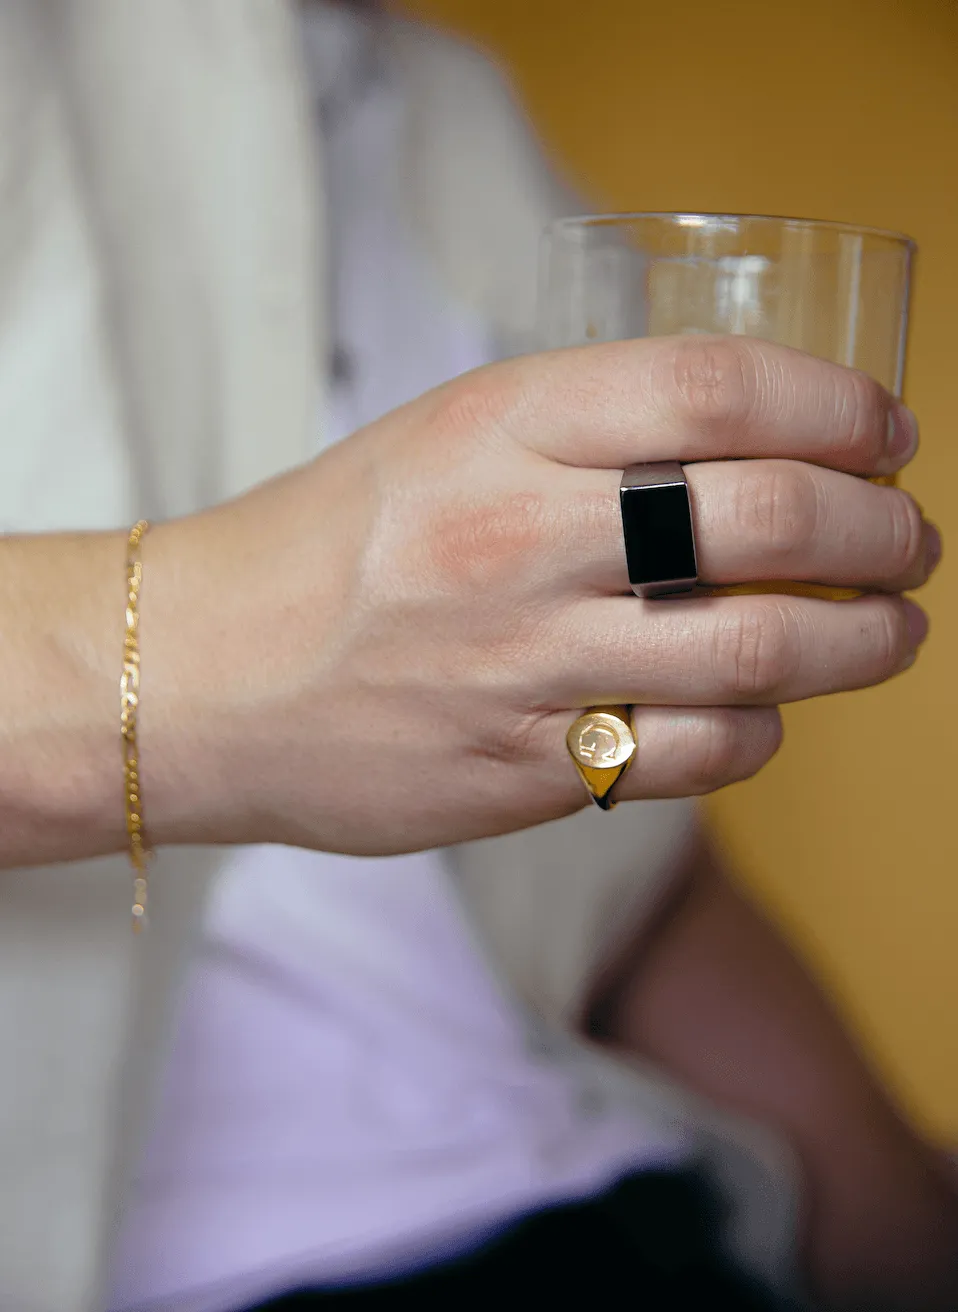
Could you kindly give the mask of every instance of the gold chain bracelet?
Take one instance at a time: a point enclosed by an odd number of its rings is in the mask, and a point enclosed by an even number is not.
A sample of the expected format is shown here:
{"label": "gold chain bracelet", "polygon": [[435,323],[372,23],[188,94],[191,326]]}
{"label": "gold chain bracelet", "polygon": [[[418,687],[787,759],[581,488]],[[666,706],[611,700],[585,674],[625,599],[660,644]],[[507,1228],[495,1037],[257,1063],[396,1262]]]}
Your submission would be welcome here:
{"label": "gold chain bracelet", "polygon": [[139,598],[142,581],[142,565],[139,555],[140,544],[149,527],[148,521],[140,520],[129,533],[126,563],[127,589],[123,667],[120,684],[121,732],[124,771],[126,824],[129,841],[129,858],[134,871],[132,915],[134,932],[139,932],[145,925],[147,894],[147,870],[152,854],[144,839],[142,820],[137,723],[140,687]]}

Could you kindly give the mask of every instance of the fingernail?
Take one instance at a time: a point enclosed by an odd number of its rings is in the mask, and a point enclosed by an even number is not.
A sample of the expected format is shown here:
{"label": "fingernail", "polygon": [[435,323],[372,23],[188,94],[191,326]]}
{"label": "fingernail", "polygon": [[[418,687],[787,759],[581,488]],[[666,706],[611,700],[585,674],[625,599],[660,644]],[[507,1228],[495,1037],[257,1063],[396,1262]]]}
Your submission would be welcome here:
{"label": "fingernail", "polygon": [[927,637],[929,629],[929,620],[924,611],[914,602],[907,600],[905,604],[906,626],[910,644],[914,648],[919,647]]}
{"label": "fingernail", "polygon": [[940,533],[934,525],[929,523],[925,528],[925,567],[928,574],[933,572],[941,560],[943,547]]}
{"label": "fingernail", "polygon": [[911,459],[917,449],[918,443],[918,425],[916,417],[912,411],[901,402],[895,402],[889,411],[887,419],[886,459],[897,468]]}

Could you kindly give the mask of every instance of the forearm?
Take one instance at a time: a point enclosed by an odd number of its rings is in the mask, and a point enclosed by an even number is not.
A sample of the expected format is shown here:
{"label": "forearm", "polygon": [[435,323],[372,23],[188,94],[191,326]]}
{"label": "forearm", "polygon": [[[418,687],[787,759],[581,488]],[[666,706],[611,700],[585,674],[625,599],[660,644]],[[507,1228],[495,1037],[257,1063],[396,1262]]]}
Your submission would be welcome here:
{"label": "forearm", "polygon": [[817,988],[778,935],[734,889],[703,846],[683,894],[646,942],[638,944],[605,990],[593,1014],[606,1040],[650,1057],[719,1104],[782,1130],[796,1149],[805,1171],[806,1247],[811,1281],[830,1307],[886,1309],[950,1308],[958,1304],[958,1203],[931,1150],[904,1124]]}
{"label": "forearm", "polygon": [[0,605],[3,678],[0,682],[0,868],[103,854],[123,848],[125,837],[119,730],[119,680],[123,652],[125,535],[109,533],[6,538],[0,541]]}
{"label": "forearm", "polygon": [[[0,539],[0,602],[3,677],[0,686],[0,869],[100,856],[122,851],[127,845],[120,729],[120,684],[125,626],[127,533],[123,532],[23,536]],[[146,837],[151,842],[224,841],[231,836],[214,783],[216,671],[204,654],[203,621],[210,599],[203,596],[203,569],[183,570],[180,540],[196,530],[186,523],[156,529],[142,542],[141,651],[143,659],[140,756]],[[229,743],[222,738],[222,756],[230,757]]]}

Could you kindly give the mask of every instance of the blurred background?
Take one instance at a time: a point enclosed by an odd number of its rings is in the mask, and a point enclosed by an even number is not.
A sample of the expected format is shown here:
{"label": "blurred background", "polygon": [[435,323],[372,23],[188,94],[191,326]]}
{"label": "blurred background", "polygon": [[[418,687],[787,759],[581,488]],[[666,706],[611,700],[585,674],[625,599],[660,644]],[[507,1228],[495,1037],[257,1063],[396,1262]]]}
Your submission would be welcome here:
{"label": "blurred background", "polygon": [[940,1137],[958,1142],[958,806],[958,610],[947,542],[958,543],[958,3],[954,0],[743,0],[722,5],[695,0],[673,5],[639,0],[406,0],[396,7],[464,33],[497,56],[511,72],[544,140],[596,209],[693,210],[788,214],[894,228],[917,238],[920,249],[905,395],[922,421],[923,450],[904,483],[945,530],[946,562],[926,595],[934,638],[914,671],[882,689],[793,708],[786,715],[786,748],[760,779],[722,793],[711,805],[715,821],[753,889],[812,961],[883,1071],[921,1123]]}

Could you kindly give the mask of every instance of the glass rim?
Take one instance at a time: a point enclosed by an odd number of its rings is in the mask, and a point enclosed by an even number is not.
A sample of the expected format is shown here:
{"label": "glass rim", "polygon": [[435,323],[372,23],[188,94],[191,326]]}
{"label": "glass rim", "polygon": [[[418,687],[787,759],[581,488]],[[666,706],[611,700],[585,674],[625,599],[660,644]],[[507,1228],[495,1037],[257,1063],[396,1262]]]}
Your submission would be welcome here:
{"label": "glass rim", "polygon": [[747,222],[774,225],[791,229],[807,229],[876,238],[904,247],[914,253],[917,249],[917,241],[906,234],[888,229],[839,221],[778,215],[681,210],[677,211],[636,211],[568,216],[554,220],[546,227],[546,232],[578,228],[584,229],[606,227],[644,220],[670,221],[678,226],[695,227],[695,220],[707,222]]}

